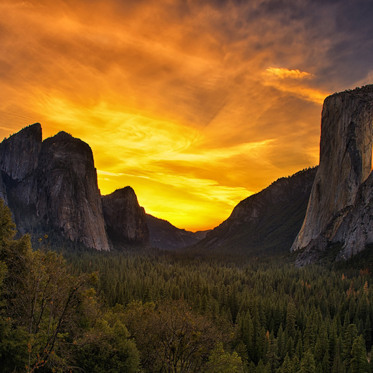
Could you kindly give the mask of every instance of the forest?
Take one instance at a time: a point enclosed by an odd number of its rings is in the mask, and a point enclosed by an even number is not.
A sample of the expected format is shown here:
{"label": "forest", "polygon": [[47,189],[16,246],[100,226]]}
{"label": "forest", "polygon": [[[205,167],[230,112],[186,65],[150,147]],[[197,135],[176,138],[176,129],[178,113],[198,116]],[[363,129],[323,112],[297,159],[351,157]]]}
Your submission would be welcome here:
{"label": "forest", "polygon": [[28,236],[18,237],[9,209],[0,201],[0,372],[203,372],[207,373],[270,372],[286,373],[329,372],[337,373],[373,372],[372,352],[373,334],[373,291],[371,262],[365,257],[346,263],[335,265],[315,265],[298,268],[294,266],[291,256],[263,260],[256,258],[192,257],[186,254],[168,253],[155,250],[138,252],[54,251],[50,250],[47,236],[40,237],[38,248],[33,250]]}

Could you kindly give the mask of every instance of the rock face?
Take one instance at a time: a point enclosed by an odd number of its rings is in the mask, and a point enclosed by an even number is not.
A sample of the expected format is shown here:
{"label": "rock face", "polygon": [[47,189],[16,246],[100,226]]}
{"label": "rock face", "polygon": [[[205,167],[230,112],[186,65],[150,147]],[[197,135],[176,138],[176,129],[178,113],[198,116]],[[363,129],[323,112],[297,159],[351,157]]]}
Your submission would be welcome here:
{"label": "rock face", "polygon": [[139,206],[135,192],[129,187],[117,190],[112,194],[101,197],[97,182],[97,176],[92,152],[88,144],[64,132],[42,141],[42,131],[40,123],[36,123],[5,139],[0,145],[0,196],[10,208],[20,233],[30,233],[37,238],[47,233],[52,238],[51,246],[75,244],[98,250],[125,249],[132,247],[146,247],[150,245],[162,249],[174,249],[193,244],[201,238],[201,234],[189,232],[176,228],[166,221],[147,216],[143,208]]}
{"label": "rock face", "polygon": [[140,207],[134,190],[130,187],[126,187],[115,191],[111,194],[102,197],[103,209],[108,235],[110,240],[116,248],[127,244],[134,245],[147,245],[149,242],[149,232],[146,220],[146,215],[144,209]]}
{"label": "rock face", "polygon": [[0,183],[0,191],[4,196],[14,216],[18,229],[21,233],[46,232],[52,231],[73,242],[81,243],[87,247],[99,250],[110,250],[105,229],[100,194],[97,185],[97,179],[91,149],[87,144],[63,132],[42,142],[41,127],[38,123],[26,128],[2,142],[0,146],[0,165],[2,172],[2,183]]}
{"label": "rock face", "polygon": [[344,244],[342,249],[339,253],[337,259],[345,259],[350,257],[365,249],[367,244],[373,243],[373,173],[371,173],[369,177],[361,186],[357,194],[354,206],[350,210],[343,221],[333,241],[336,242],[343,242]]}
{"label": "rock face", "polygon": [[207,235],[205,239],[198,243],[192,250],[200,252],[209,252],[226,254],[253,255],[268,255],[286,252],[295,238],[304,218],[310,193],[316,172],[316,168],[301,171],[288,178],[281,178],[262,191],[243,200],[235,207],[230,217]]}
{"label": "rock face", "polygon": [[36,213],[36,186],[35,173],[42,144],[42,135],[40,123],[36,123],[28,127],[4,140],[0,145],[0,164],[2,184],[0,187],[2,197],[12,210],[15,220],[18,225],[18,229],[23,233],[29,232],[33,224]]}
{"label": "rock face", "polygon": [[35,123],[3,141],[0,145],[0,169],[13,180],[20,181],[30,174],[36,169],[38,162],[38,158],[42,143],[42,131],[40,123]]}
{"label": "rock face", "polygon": [[[371,242],[371,234],[373,222],[367,216],[363,219],[361,214],[366,214],[365,207],[369,208],[369,199],[371,182],[367,180],[371,172],[371,165],[373,134],[373,85],[332,95],[325,100],[322,113],[320,152],[320,163],[312,190],[305,219],[296,239],[292,246],[292,250],[304,249],[299,260],[300,265],[315,261],[315,252],[325,250],[329,244],[339,242],[343,244],[343,252],[349,257],[355,252],[364,248],[366,244]],[[364,235],[360,236],[358,247],[353,248],[353,236],[357,237],[360,225],[364,225]],[[355,223],[356,230],[352,230]]]}
{"label": "rock face", "polygon": [[5,204],[8,205],[8,200],[7,196],[6,187],[4,181],[3,182],[2,172],[0,172],[0,198],[4,200]]}
{"label": "rock face", "polygon": [[146,217],[147,224],[149,228],[150,240],[150,245],[155,248],[158,248],[166,250],[178,250],[195,244],[205,237],[208,231],[191,232],[183,229],[179,229],[167,221],[162,219],[157,218],[151,215],[147,214]]}
{"label": "rock face", "polygon": [[37,215],[45,227],[52,226],[60,230],[64,237],[74,241],[83,243],[85,246],[99,250],[109,250],[109,246],[106,233],[102,210],[101,198],[97,183],[97,177],[91,149],[86,143],[64,132],[60,132],[54,137],[47,139],[43,142],[36,171],[37,197]]}

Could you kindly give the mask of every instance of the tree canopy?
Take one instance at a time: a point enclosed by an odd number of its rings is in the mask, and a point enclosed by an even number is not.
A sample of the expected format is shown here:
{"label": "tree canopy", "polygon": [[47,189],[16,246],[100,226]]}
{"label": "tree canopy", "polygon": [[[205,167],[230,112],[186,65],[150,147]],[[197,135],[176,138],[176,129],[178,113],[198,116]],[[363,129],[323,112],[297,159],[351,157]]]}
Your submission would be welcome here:
{"label": "tree canopy", "polygon": [[323,372],[338,373],[373,372],[372,359],[373,325],[373,293],[371,273],[365,268],[358,270],[348,265],[335,268],[316,266],[297,268],[285,261],[257,261],[235,263],[225,258],[192,258],[187,255],[156,252],[150,253],[108,253],[88,251],[65,252],[61,254],[44,249],[42,244],[48,242],[48,237],[41,237],[41,248],[32,250],[28,236],[18,236],[8,208],[0,200],[0,365],[4,372],[229,372],[275,372],[282,373]]}

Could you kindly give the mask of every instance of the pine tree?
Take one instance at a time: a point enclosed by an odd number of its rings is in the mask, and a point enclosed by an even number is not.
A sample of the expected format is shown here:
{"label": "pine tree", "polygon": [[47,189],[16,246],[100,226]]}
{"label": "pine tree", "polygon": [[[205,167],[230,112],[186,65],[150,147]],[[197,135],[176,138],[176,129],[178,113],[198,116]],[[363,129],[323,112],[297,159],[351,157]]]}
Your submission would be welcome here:
{"label": "pine tree", "polygon": [[365,342],[362,336],[359,336],[354,339],[351,351],[351,356],[350,369],[351,373],[363,373],[368,372],[369,367],[368,362],[366,356]]}
{"label": "pine tree", "polygon": [[301,361],[301,367],[299,373],[316,373],[316,366],[313,354],[312,354],[311,350],[307,350],[304,355]]}
{"label": "pine tree", "polygon": [[293,364],[288,354],[286,354],[285,358],[280,370],[281,373],[295,373],[295,369]]}
{"label": "pine tree", "polygon": [[293,337],[294,339],[296,327],[296,308],[294,302],[291,300],[288,304],[286,314],[286,330],[289,336]]}
{"label": "pine tree", "polygon": [[356,325],[354,324],[349,324],[344,334],[343,343],[343,353],[342,355],[344,363],[347,369],[349,369],[350,365],[351,357],[351,352],[353,344],[354,341],[358,334]]}

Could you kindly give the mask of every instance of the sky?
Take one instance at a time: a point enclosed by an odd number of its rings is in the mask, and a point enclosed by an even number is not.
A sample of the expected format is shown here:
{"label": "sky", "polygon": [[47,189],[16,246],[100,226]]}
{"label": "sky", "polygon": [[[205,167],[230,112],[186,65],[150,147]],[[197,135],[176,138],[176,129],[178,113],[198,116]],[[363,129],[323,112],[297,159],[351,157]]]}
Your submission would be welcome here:
{"label": "sky", "polygon": [[323,100],[329,94],[373,82],[373,0],[121,0],[36,0],[32,1],[0,0],[0,137],[4,138],[35,122],[42,123],[44,139],[63,130],[88,143],[93,151],[101,194],[108,194],[127,185],[133,186],[140,203],[149,214],[168,220],[178,227],[194,231],[213,228],[226,219],[239,201],[263,189],[279,177],[288,176],[304,168],[317,165],[319,157],[320,121]]}

